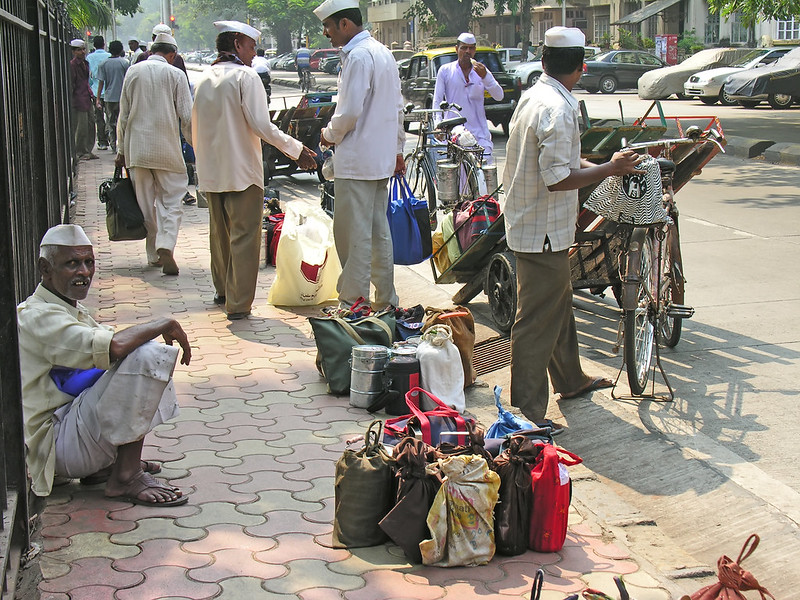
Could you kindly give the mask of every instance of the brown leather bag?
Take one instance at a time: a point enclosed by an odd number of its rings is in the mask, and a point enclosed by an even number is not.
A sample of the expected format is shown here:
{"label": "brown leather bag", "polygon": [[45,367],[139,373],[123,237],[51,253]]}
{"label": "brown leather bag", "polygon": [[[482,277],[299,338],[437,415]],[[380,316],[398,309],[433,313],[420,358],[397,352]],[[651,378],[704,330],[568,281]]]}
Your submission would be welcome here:
{"label": "brown leather bag", "polygon": [[[746,600],[745,596],[740,592],[744,591],[755,590],[759,592],[762,600],[766,600],[766,596],[774,599],[773,595],[757,581],[751,573],[743,569],[739,564],[754,552],[760,540],[758,534],[752,534],[745,542],[736,561],[731,560],[728,556],[723,555],[718,561],[718,583],[707,586],[692,594],[691,600]],[[690,598],[685,596],[681,600]]]}
{"label": "brown leather bag", "polygon": [[422,330],[423,332],[435,324],[444,324],[450,326],[453,337],[453,341],[460,353],[464,375],[464,388],[473,384],[477,377],[473,364],[473,356],[475,340],[475,325],[473,316],[468,308],[461,306],[455,307],[446,309],[429,307],[425,308],[425,320]]}

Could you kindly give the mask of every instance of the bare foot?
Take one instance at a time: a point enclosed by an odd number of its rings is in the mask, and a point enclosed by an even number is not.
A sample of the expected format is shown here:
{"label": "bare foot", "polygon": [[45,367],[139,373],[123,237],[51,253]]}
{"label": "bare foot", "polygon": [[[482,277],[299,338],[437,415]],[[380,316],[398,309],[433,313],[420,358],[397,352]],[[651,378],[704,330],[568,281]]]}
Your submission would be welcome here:
{"label": "bare foot", "polygon": [[612,387],[614,386],[614,382],[606,378],[597,376],[599,377],[587,377],[585,384],[575,391],[567,393],[560,393],[560,399],[571,399],[599,389]]}

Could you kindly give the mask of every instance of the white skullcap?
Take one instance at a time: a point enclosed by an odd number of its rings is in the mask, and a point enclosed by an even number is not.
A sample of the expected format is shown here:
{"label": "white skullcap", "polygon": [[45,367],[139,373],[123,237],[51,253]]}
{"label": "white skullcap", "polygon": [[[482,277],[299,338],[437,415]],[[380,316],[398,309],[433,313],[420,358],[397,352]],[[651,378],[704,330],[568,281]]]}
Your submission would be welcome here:
{"label": "white skullcap", "polygon": [[171,34],[172,32],[170,26],[162,23],[158,23],[160,24],[155,25],[151,33],[154,35],[161,33]]}
{"label": "white skullcap", "polygon": [[166,44],[174,45],[177,49],[177,43],[174,37],[168,33],[158,33],[153,41],[153,44],[161,43]]}
{"label": "white skullcap", "polygon": [[70,45],[73,48],[86,48],[86,43],[81,39],[75,39],[71,40]]}
{"label": "white skullcap", "polygon": [[560,26],[549,28],[545,33],[544,45],[552,48],[575,47],[585,47],[585,35],[579,28],[571,28]]}
{"label": "white skullcap", "polygon": [[332,15],[343,10],[355,8],[359,8],[359,4],[358,0],[326,0],[313,11],[320,21],[323,21]]}
{"label": "white skullcap", "polygon": [[475,36],[471,33],[466,32],[458,35],[457,41],[465,44],[472,45],[476,45],[477,43]]}
{"label": "white skullcap", "polygon": [[237,21],[218,21],[213,23],[218,32],[218,33],[231,32],[241,33],[251,38],[257,42],[262,33],[253,27],[244,23]]}
{"label": "white skullcap", "polygon": [[72,224],[61,224],[50,228],[44,235],[40,243],[40,247],[46,245],[69,246],[93,246],[88,237],[80,226]]}

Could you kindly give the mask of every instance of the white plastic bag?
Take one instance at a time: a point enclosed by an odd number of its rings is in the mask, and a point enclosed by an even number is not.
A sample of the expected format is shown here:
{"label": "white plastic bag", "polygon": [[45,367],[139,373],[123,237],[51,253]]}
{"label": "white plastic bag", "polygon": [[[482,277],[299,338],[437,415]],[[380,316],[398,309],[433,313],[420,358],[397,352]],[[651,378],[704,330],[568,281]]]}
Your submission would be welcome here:
{"label": "white plastic bag", "polygon": [[299,200],[286,203],[284,221],[278,246],[276,265],[276,277],[270,290],[268,300],[270,304],[282,306],[293,306],[316,305],[337,298],[336,286],[341,268],[334,246],[333,227],[332,219],[324,212],[320,206]]}
{"label": "white plastic bag", "polygon": [[420,386],[460,413],[464,413],[465,407],[464,382],[464,371],[462,365],[460,352],[453,342],[451,327],[446,325],[438,324],[432,326],[422,334],[422,340],[418,346],[416,356],[420,363],[421,381]]}

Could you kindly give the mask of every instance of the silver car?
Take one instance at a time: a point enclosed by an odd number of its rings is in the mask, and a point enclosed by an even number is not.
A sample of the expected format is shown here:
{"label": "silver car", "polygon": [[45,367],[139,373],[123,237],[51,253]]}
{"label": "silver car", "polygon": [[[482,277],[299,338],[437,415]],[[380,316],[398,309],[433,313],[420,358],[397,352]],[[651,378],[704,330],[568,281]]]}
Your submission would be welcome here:
{"label": "silver car", "polygon": [[684,94],[689,97],[698,97],[704,104],[712,105],[719,101],[722,105],[729,106],[734,105],[738,102],[726,94],[723,88],[723,84],[729,75],[750,69],[772,64],[779,58],[791,50],[791,46],[781,48],[762,48],[754,50],[730,67],[722,67],[695,73],[684,84]]}
{"label": "silver car", "polygon": [[[543,72],[543,68],[541,60],[532,60],[534,61],[523,62],[508,71],[520,79],[524,88],[531,87],[536,83]],[[591,60],[594,56],[600,52],[600,48],[595,46],[586,46],[584,60]]]}

